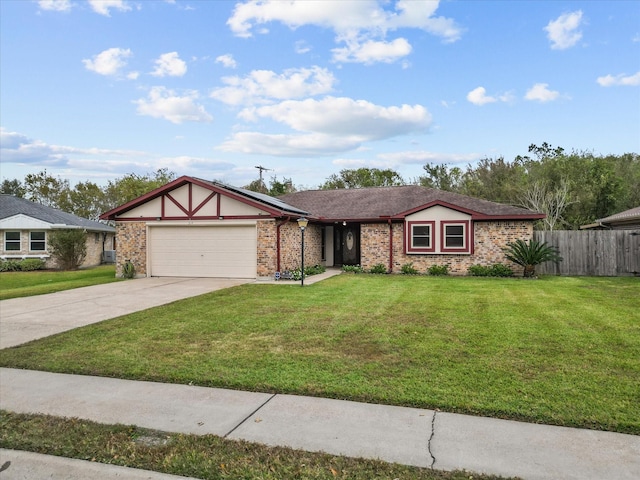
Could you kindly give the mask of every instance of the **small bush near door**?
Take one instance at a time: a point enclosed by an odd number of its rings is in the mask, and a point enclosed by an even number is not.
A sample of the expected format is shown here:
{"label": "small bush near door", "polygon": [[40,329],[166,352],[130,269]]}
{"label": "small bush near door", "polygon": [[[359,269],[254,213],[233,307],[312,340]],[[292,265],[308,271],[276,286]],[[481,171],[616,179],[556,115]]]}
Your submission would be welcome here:
{"label": "small bush near door", "polygon": [[387,268],[384,264],[380,263],[375,265],[370,269],[370,273],[375,274],[386,274],[387,272]]}

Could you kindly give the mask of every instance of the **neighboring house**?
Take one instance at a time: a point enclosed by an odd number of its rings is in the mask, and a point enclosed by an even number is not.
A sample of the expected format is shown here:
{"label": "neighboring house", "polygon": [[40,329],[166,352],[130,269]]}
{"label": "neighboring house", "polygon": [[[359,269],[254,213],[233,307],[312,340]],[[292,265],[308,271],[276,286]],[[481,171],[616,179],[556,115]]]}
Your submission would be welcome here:
{"label": "neighboring house", "polygon": [[84,229],[87,233],[87,253],[86,258],[82,266],[90,266],[99,265],[103,260],[103,251],[113,251],[115,246],[115,227],[83,218],[21,198],[5,194],[0,194],[0,234],[2,238],[2,246],[0,252],[0,259],[11,259],[38,258],[45,260],[47,268],[56,268],[56,262],[50,255],[48,249],[48,235],[57,229]]}
{"label": "neighboring house", "polygon": [[640,229],[640,206],[600,219],[596,220],[595,223],[581,226],[580,229],[602,229],[627,230]]}
{"label": "neighboring house", "polygon": [[139,198],[103,214],[100,218],[116,221],[117,273],[121,272],[123,263],[130,259],[139,275],[154,276],[234,277],[245,278],[273,277],[276,273],[300,267],[301,233],[296,221],[302,215],[310,220],[305,232],[305,265],[323,264],[328,267],[359,264],[366,269],[381,263],[394,273],[400,272],[402,265],[410,262],[423,274],[429,266],[448,264],[452,273],[465,274],[469,266],[479,264],[507,263],[503,250],[506,244],[517,239],[531,239],[533,232],[533,223],[545,215],[528,210],[419,186],[409,186],[338,190],[303,191],[276,198],[215,182],[184,176]]}

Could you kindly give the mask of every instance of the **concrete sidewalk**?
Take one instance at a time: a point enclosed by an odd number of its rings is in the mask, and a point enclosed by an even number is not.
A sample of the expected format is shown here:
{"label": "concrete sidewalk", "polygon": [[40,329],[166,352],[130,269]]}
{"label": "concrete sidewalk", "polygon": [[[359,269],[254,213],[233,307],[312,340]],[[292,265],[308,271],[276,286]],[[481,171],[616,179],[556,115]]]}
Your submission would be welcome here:
{"label": "concrete sidewalk", "polygon": [[[445,470],[464,469],[476,472],[535,479],[640,479],[640,436],[540,425],[416,409],[299,396],[244,392],[220,389],[10,369],[0,369],[0,408],[21,413],[43,413],[51,415],[82,418],[104,423],[134,424],[143,427],[171,432],[219,435],[223,437],[355,457],[375,458],[391,462]],[[4,451],[0,465],[14,454]],[[8,471],[0,474],[1,479],[20,478],[6,475]]]}

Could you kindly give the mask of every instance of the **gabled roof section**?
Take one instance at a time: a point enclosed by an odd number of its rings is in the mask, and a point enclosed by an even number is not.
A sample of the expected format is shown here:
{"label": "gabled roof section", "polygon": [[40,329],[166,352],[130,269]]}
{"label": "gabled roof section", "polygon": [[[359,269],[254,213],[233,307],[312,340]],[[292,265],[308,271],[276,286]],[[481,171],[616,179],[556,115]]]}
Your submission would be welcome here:
{"label": "gabled roof section", "polygon": [[21,216],[32,218],[50,225],[54,228],[81,228],[92,231],[109,232],[115,232],[115,228],[105,224],[80,217],[63,211],[21,198],[6,194],[0,194],[0,220]]}
{"label": "gabled roof section", "polygon": [[258,208],[266,211],[273,216],[307,215],[307,212],[287,204],[279,199],[258,193],[220,183],[189,176],[183,176],[148,193],[131,201],[102,214],[100,219],[113,219],[135,208],[185,185],[191,183],[228,197],[245,202]]}
{"label": "gabled roof section", "polygon": [[407,215],[435,205],[439,205],[470,214],[474,220],[508,219],[541,219],[546,215],[521,208],[492,202],[450,192],[414,185],[352,189],[302,191],[284,195],[278,198],[287,203],[308,211],[315,217],[328,221],[359,221],[403,218]]}
{"label": "gabled roof section", "polygon": [[597,220],[598,223],[608,224],[613,223],[624,223],[637,221],[640,222],[640,206]]}

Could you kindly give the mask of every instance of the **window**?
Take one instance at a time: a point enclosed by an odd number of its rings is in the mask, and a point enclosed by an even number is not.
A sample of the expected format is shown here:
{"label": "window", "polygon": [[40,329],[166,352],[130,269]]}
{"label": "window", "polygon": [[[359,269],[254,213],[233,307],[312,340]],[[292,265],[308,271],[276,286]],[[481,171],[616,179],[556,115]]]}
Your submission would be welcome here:
{"label": "window", "polygon": [[409,237],[407,240],[408,252],[421,253],[433,252],[435,250],[434,233],[435,223],[431,221],[427,222],[409,222]]}
{"label": "window", "polygon": [[442,241],[441,250],[443,252],[470,252],[469,241],[469,221],[441,221],[441,228]]}
{"label": "window", "polygon": [[5,242],[4,251],[21,251],[21,236],[19,231],[5,231]]}
{"label": "window", "polygon": [[46,250],[45,245],[45,231],[34,231],[30,233],[30,251],[42,251]]}

